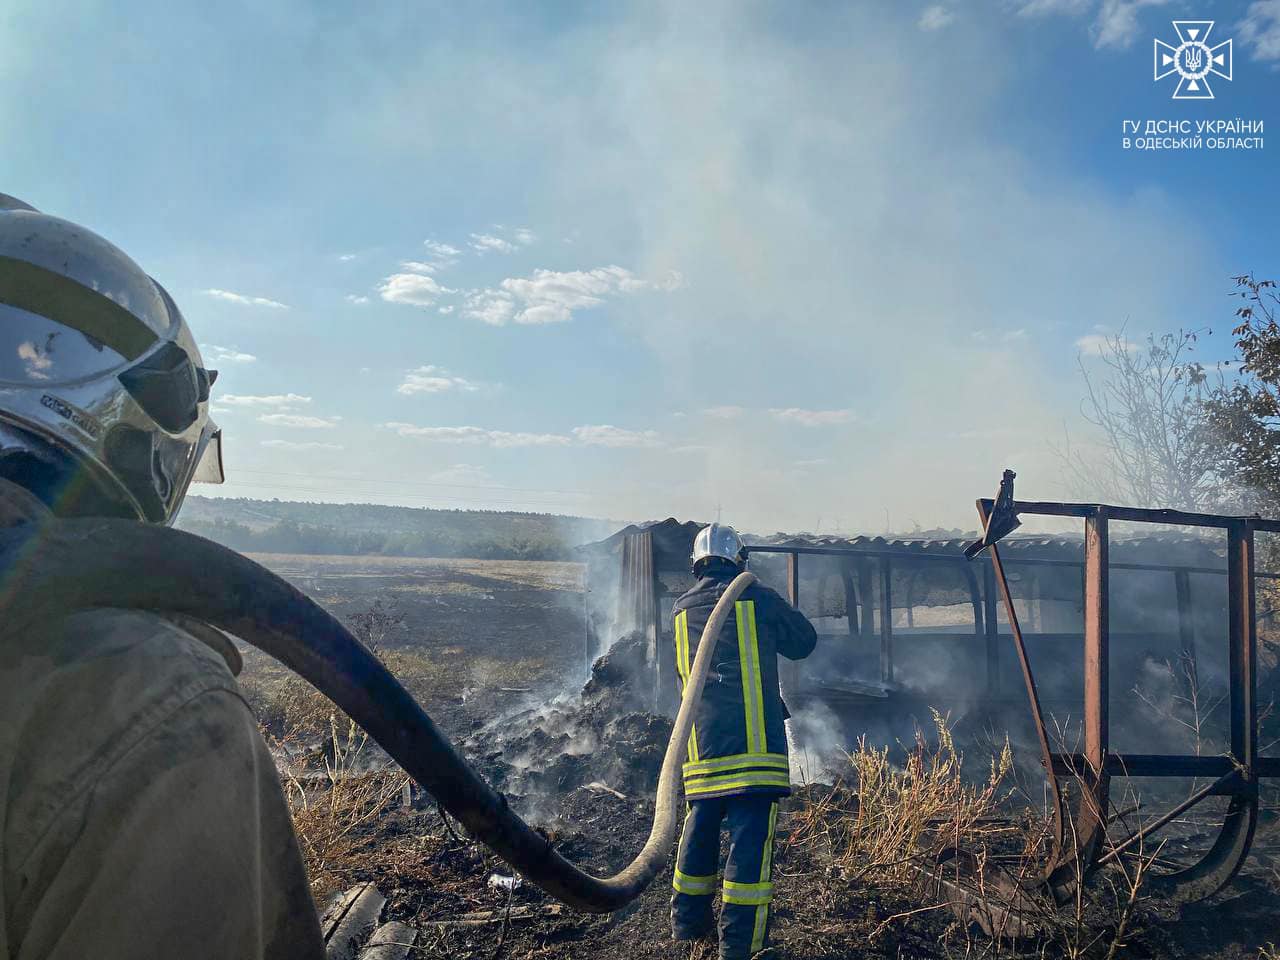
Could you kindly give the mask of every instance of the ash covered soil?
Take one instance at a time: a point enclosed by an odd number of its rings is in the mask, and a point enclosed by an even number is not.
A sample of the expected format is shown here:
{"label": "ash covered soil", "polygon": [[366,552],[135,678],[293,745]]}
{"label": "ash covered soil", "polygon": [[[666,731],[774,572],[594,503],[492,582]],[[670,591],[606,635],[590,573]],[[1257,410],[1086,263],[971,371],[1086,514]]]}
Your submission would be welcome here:
{"label": "ash covered soil", "polygon": [[[263,555],[255,557],[308,592],[335,615],[375,634],[365,637],[469,758],[568,859],[601,876],[626,866],[645,842],[653,812],[652,797],[671,722],[651,711],[646,691],[633,682],[644,661],[638,638],[624,638],[590,668],[581,567],[573,564]],[[671,863],[637,902],[611,915],[585,915],[564,907],[528,883],[512,883],[509,869],[483,846],[471,841],[420,790],[412,789],[407,807],[393,770],[384,771],[387,788],[362,814],[341,825],[342,843],[311,864],[318,902],[357,882],[373,881],[388,899],[382,919],[404,921],[419,931],[414,957],[482,958],[591,957],[668,958],[715,957],[715,944],[673,944],[668,937]],[[1069,932],[993,950],[989,941],[942,909],[921,880],[852,874],[834,851],[856,805],[845,791],[810,785],[785,802],[777,833],[772,957],[800,960],[852,957],[1073,956]],[[1110,916],[1075,937],[1079,956],[1120,956],[1156,958],[1265,958],[1268,941],[1280,941],[1280,877],[1274,860],[1263,854],[1225,893],[1208,902],[1179,908],[1141,900],[1119,936]],[[248,650],[243,684],[273,742],[324,743],[329,706],[308,701],[279,666]],[[366,749],[361,770],[382,770],[378,750]]]}

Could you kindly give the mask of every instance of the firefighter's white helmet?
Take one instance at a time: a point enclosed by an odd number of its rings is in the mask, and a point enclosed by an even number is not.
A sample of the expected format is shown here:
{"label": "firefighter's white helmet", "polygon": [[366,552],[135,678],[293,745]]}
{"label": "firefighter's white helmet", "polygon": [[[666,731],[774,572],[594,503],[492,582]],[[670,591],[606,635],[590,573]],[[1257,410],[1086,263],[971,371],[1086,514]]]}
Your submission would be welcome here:
{"label": "firefighter's white helmet", "polygon": [[85,228],[38,211],[16,199],[0,193],[0,476],[38,493],[56,513],[67,515],[110,513],[158,523],[172,522],[192,479],[222,482],[220,431],[208,418],[209,391],[217,372],[206,370],[191,332],[169,294],[121,250]]}
{"label": "firefighter's white helmet", "polygon": [[746,558],[745,546],[736,531],[730,526],[718,523],[712,523],[699,531],[695,537],[691,559],[694,572],[698,572],[703,562],[715,558],[722,559],[739,566],[745,564]]}

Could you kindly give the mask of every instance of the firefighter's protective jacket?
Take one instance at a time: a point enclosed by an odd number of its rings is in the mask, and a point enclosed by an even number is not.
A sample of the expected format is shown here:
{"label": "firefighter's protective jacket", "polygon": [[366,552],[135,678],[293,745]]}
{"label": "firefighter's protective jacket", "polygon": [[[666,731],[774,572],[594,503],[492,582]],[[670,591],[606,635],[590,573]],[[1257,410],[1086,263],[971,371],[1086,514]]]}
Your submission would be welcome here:
{"label": "firefighter's protective jacket", "polygon": [[[777,655],[796,660],[809,656],[817,643],[814,626],[773,590],[756,582],[746,590],[720,632],[688,747],[688,756],[682,771],[686,800],[754,793],[785,795],[790,792],[789,767],[784,720],[787,714],[779,688]],[[705,576],[674,603],[675,654],[682,695],[710,613],[730,582],[729,577]]]}
{"label": "firefighter's protective jacket", "polygon": [[94,610],[0,641],[0,960],[35,960],[183,958],[187,960],[322,960],[325,946],[275,765],[233,675],[240,661],[234,646],[211,628],[134,611]]}

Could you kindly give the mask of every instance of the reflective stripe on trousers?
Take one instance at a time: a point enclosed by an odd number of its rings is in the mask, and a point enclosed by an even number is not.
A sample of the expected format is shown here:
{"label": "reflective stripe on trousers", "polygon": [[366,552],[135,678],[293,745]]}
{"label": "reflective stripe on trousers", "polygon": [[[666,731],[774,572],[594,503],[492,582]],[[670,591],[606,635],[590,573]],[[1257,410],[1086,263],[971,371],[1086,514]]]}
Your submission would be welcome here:
{"label": "reflective stripe on trousers", "polygon": [[672,919],[674,936],[678,939],[694,939],[709,931],[713,923],[712,900],[716,885],[722,820],[730,833],[730,847],[722,888],[722,907],[719,925],[721,958],[745,958],[762,949],[766,943],[772,894],[772,855],[778,803],[774,796],[750,794],[690,801],[681,839],[673,882]]}

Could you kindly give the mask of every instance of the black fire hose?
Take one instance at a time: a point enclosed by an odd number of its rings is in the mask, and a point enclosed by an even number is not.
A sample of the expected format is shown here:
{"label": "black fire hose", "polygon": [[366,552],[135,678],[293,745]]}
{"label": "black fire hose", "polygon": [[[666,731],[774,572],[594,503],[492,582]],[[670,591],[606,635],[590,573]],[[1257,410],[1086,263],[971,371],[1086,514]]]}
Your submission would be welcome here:
{"label": "black fire hose", "polygon": [[[475,837],[485,843],[527,879],[569,905],[588,912],[610,912],[636,899],[665,865],[676,829],[679,773],[715,643],[700,644],[662,766],[651,833],[641,852],[626,868],[610,878],[592,877],[562,857],[544,836],[525,823],[463,758],[409,693],[343,625],[293,586],[248,558],[205,539],[180,531],[122,520],[93,519],[31,523],[0,532],[0,635],[32,630],[71,613],[92,608],[121,608],[187,615],[220,628],[261,649],[303,677],[340,707]],[[716,636],[734,603],[756,577],[744,572],[731,583],[711,615],[703,635]]]}

